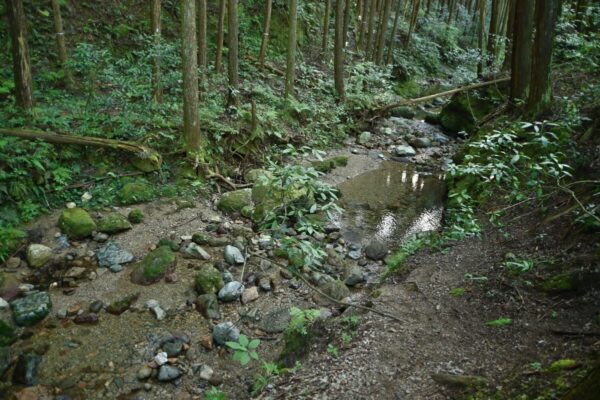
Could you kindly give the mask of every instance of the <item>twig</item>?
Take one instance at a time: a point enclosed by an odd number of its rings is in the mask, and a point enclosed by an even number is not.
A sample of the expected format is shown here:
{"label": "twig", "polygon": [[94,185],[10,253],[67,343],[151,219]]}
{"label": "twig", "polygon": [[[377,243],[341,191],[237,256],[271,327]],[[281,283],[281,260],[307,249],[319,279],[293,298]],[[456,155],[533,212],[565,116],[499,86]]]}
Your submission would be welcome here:
{"label": "twig", "polygon": [[583,212],[600,223],[600,217],[589,211],[586,208],[581,202],[575,193],[575,192],[570,189],[566,187],[561,185],[559,180],[557,180],[557,186],[563,191],[567,193],[572,197],[582,210]]}
{"label": "twig", "polygon": [[237,189],[252,187],[252,184],[235,184],[230,181],[222,175],[216,172],[215,172],[208,170],[206,177],[208,179],[216,178],[225,183],[233,190],[239,190]]}
{"label": "twig", "polygon": [[[336,304],[348,307],[352,307],[363,310],[367,311],[372,312],[381,316],[386,317],[401,323],[406,322],[394,315],[369,307],[345,302],[336,299],[326,294],[317,288],[310,284],[306,278],[300,274],[294,274],[307,285],[309,289],[315,292],[330,301]],[[271,264],[283,269],[289,270],[286,266],[255,253],[251,253],[251,255],[271,262]]]}
{"label": "twig", "polygon": [[556,335],[575,336],[583,336],[600,337],[600,332],[590,332],[576,331],[572,331],[556,329],[550,329],[551,333]]}

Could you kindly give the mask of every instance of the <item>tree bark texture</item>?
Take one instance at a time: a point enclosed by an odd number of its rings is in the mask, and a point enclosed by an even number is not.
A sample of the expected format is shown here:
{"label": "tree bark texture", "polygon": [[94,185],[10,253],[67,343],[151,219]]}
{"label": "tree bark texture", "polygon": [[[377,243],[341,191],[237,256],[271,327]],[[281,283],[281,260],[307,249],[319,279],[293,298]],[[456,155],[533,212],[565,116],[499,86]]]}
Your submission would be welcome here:
{"label": "tree bark texture", "polygon": [[344,0],[336,0],[335,21],[335,31],[334,66],[334,76],[336,95],[340,101],[345,101],[344,72],[344,45],[343,28]]}
{"label": "tree bark texture", "polygon": [[239,102],[238,94],[239,86],[238,59],[238,0],[228,0],[228,75],[229,83],[228,104],[231,106],[237,106]]}
{"label": "tree bark texture", "polygon": [[66,46],[65,35],[62,18],[59,1],[57,0],[52,0],[53,17],[54,21],[56,40],[58,60],[60,68],[63,70],[66,87],[71,88],[74,84],[71,72],[67,65],[68,58]]}
{"label": "tree bark texture", "polygon": [[158,104],[162,103],[163,95],[161,81],[161,59],[156,48],[160,45],[161,41],[161,0],[152,0],[152,13],[151,17],[152,25],[153,45],[155,46],[155,53],[153,59],[153,75],[152,80],[153,92],[152,97],[154,102]]}
{"label": "tree bark texture", "polygon": [[183,85],[183,107],[184,119],[183,136],[186,152],[190,155],[197,153],[200,149],[200,128],[198,110],[199,105],[198,92],[197,51],[196,22],[196,0],[182,0],[182,45]]}
{"label": "tree bark texture", "polygon": [[215,70],[218,74],[222,69],[222,58],[224,38],[224,28],[226,8],[226,0],[219,0],[219,12],[218,16],[217,37],[216,49],[215,64]]}
{"label": "tree bark texture", "polygon": [[15,86],[15,97],[17,106],[29,111],[33,106],[33,88],[29,50],[27,39],[27,24],[23,6],[22,0],[6,0],[8,24],[11,42],[11,50],[13,62],[13,70]]}
{"label": "tree bark texture", "polygon": [[532,44],[534,12],[534,6],[535,0],[517,0],[515,7],[515,15],[513,35],[513,44],[511,70],[511,98],[524,100],[528,98],[531,76],[532,54]]}
{"label": "tree bark texture", "polygon": [[263,36],[262,37],[258,60],[259,66],[263,70],[267,53],[269,37],[270,33],[270,28],[272,9],[272,0],[266,0],[266,4],[264,20]]}

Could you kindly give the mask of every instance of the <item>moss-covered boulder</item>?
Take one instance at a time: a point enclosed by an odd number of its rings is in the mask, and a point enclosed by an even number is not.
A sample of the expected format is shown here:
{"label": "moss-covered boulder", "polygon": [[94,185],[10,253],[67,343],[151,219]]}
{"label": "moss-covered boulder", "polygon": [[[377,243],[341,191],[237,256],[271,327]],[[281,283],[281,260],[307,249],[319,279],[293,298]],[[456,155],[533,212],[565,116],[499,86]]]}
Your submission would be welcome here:
{"label": "moss-covered boulder", "polygon": [[318,171],[323,173],[327,173],[334,169],[338,167],[346,166],[348,162],[348,156],[341,155],[323,160],[318,161],[314,161],[311,163],[312,167]]}
{"label": "moss-covered boulder", "polygon": [[391,114],[394,117],[399,117],[409,119],[413,119],[416,115],[416,113],[414,109],[410,107],[402,106],[404,107],[399,107],[392,109]]}
{"label": "moss-covered boulder", "polygon": [[106,309],[107,312],[114,315],[119,315],[123,313],[131,307],[139,297],[141,293],[135,293],[127,296],[121,299],[115,301],[108,305]]}
{"label": "moss-covered boulder", "polygon": [[247,183],[254,183],[258,181],[262,176],[265,176],[269,178],[272,177],[272,173],[269,171],[262,169],[252,169],[246,172],[244,177]]}
{"label": "moss-covered boulder", "polygon": [[474,131],[477,121],[486,116],[498,106],[502,100],[502,95],[497,89],[492,88],[471,92],[463,92],[455,94],[447,104],[442,109],[440,116],[440,125],[449,132],[456,134],[460,132],[472,133]]}
{"label": "moss-covered boulder", "polygon": [[217,208],[221,211],[228,214],[236,212],[240,212],[243,208],[248,206],[252,206],[252,189],[242,189],[225,193],[221,196],[217,203]]}
{"label": "moss-covered boulder", "polygon": [[308,192],[306,188],[298,186],[290,186],[286,188],[278,187],[269,183],[256,183],[252,189],[252,199],[255,205],[254,212],[252,218],[256,222],[260,221],[270,212],[280,208],[283,208],[285,204],[290,204],[298,202],[303,202],[310,203],[311,201],[308,196]]}
{"label": "moss-covered boulder", "polygon": [[154,192],[151,186],[145,181],[140,180],[136,181],[127,183],[118,191],[117,196],[122,205],[126,205],[142,203],[152,200]]}
{"label": "moss-covered boulder", "polygon": [[131,161],[132,166],[140,171],[145,172],[151,172],[159,170],[161,166],[162,162],[161,157],[157,154],[147,154],[149,155],[144,154],[139,156],[134,156]]}
{"label": "moss-covered boulder", "polygon": [[172,250],[167,246],[161,246],[146,255],[143,260],[136,264],[131,275],[132,282],[143,285],[149,285],[163,278],[170,269],[176,265],[176,257]]}
{"label": "moss-covered boulder", "polygon": [[216,294],[224,285],[224,283],[220,271],[215,268],[211,266],[206,266],[200,270],[195,279],[195,288],[198,293],[203,294]]}
{"label": "moss-covered boulder", "polygon": [[111,213],[101,218],[97,225],[97,230],[104,233],[111,234],[119,233],[120,232],[131,229],[132,226],[126,217],[118,213]]}
{"label": "moss-covered boulder", "polygon": [[71,208],[63,210],[58,220],[58,225],[62,232],[66,234],[69,237],[75,239],[82,239],[91,236],[92,232],[97,229],[97,225],[91,217],[88,212],[80,208]]}
{"label": "moss-covered boulder", "polygon": [[16,339],[16,335],[12,326],[8,323],[0,319],[0,347],[8,346],[12,344]]}
{"label": "moss-covered boulder", "polygon": [[144,221],[144,216],[143,212],[139,209],[132,209],[128,215],[128,220],[133,224],[138,224]]}
{"label": "moss-covered boulder", "polygon": [[18,296],[19,290],[18,288],[21,282],[16,275],[17,274],[0,272],[0,297],[4,298],[5,300],[9,301]]}

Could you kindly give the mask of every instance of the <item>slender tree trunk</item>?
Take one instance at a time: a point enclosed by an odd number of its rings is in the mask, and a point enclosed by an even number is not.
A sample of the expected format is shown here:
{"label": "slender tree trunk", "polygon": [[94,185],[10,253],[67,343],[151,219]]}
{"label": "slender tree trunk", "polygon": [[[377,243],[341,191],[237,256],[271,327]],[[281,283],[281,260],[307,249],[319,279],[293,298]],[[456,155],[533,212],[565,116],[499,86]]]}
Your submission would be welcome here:
{"label": "slender tree trunk", "polygon": [[262,38],[260,50],[258,59],[260,68],[263,69],[265,62],[267,53],[269,37],[270,33],[270,28],[272,9],[272,0],[267,0],[266,5],[264,21],[263,37]]}
{"label": "slender tree trunk", "polygon": [[410,45],[410,42],[413,34],[415,30],[418,18],[418,15],[420,7],[420,0],[413,0],[413,9],[411,15],[408,34],[406,43],[405,45],[407,49]]}
{"label": "slender tree trunk", "polygon": [[184,122],[183,133],[186,152],[190,155],[194,155],[198,153],[200,149],[200,128],[198,110],[199,102],[198,93],[197,52],[196,23],[196,5],[195,0],[182,0],[182,53],[183,75],[183,92],[184,100],[183,104],[184,116]]}
{"label": "slender tree trunk", "polygon": [[498,38],[500,30],[499,24],[501,16],[500,17],[501,9],[501,0],[492,0],[491,18],[488,36],[488,45],[487,43],[488,57],[487,64],[489,68],[493,68],[496,57],[497,49]]}
{"label": "slender tree trunk", "polygon": [[479,60],[477,68],[477,75],[482,78],[483,72],[485,52],[485,39],[484,41],[485,33],[485,18],[486,4],[486,0],[479,0],[479,4],[478,6],[479,12],[478,35],[478,46],[480,54],[479,55]]}
{"label": "slender tree trunk", "polygon": [[375,22],[375,18],[377,6],[377,0],[371,0],[371,6],[369,12],[367,30],[365,48],[365,57],[369,57],[371,50],[373,42],[373,34]]}
{"label": "slender tree trunk", "polygon": [[375,59],[376,64],[381,65],[383,62],[383,58],[385,47],[385,42],[388,24],[391,12],[392,0],[385,0],[382,11],[382,15],[379,32],[378,39],[377,49]]}
{"label": "slender tree trunk", "polygon": [[550,79],[555,27],[560,12],[561,0],[547,0],[541,1],[536,1],[535,18],[535,39],[533,47],[533,54],[531,80],[531,87],[527,104],[528,111],[534,116],[536,116],[547,109],[551,100],[551,88]]}
{"label": "slender tree trunk", "polygon": [[205,71],[208,65],[207,52],[207,0],[198,0],[198,65],[202,71]]}
{"label": "slender tree trunk", "polygon": [[343,28],[344,0],[336,0],[335,23],[334,70],[334,77],[336,94],[340,102],[345,101],[344,72],[344,45]]}
{"label": "slender tree trunk", "polygon": [[228,0],[228,73],[229,83],[228,104],[231,106],[237,106],[239,103],[238,95],[239,85],[238,60],[238,0]]}
{"label": "slender tree trunk", "polygon": [[63,70],[65,81],[67,88],[72,88],[74,83],[72,75],[70,70],[67,66],[67,61],[68,59],[65,41],[65,36],[59,1],[57,0],[52,0],[52,5],[54,21],[56,39],[57,51],[59,63],[60,68]]}
{"label": "slender tree trunk", "polygon": [[511,69],[512,58],[512,54],[514,30],[515,14],[516,4],[516,0],[508,0],[508,16],[506,29],[506,33],[505,56],[502,68],[503,71],[507,71]]}
{"label": "slender tree trunk", "polygon": [[528,96],[530,87],[532,59],[532,43],[534,12],[534,6],[535,0],[516,0],[515,16],[513,36],[512,65],[511,80],[511,98],[525,100]]}
{"label": "slender tree trunk", "polygon": [[367,22],[368,18],[367,16],[370,4],[370,0],[364,0],[362,4],[362,9],[360,19],[359,35],[359,39],[357,43],[357,49],[364,49],[365,41],[365,36],[367,28]]}
{"label": "slender tree trunk", "polygon": [[162,103],[163,95],[161,81],[161,61],[158,49],[161,42],[161,0],[153,0],[152,5],[152,30],[154,50],[153,65],[153,76],[152,80],[153,92],[152,98],[155,103],[158,104]]}
{"label": "slender tree trunk", "polygon": [[27,24],[23,6],[22,0],[6,0],[8,24],[11,40],[11,48],[13,63],[13,68],[15,87],[15,97],[17,106],[29,111],[33,106],[33,86],[31,72],[31,68],[27,38]]}
{"label": "slender tree trunk", "polygon": [[226,8],[226,0],[219,0],[219,10],[218,19],[217,36],[216,51],[215,66],[215,70],[218,74],[222,69],[222,58],[224,38],[224,27]]}
{"label": "slender tree trunk", "polygon": [[321,48],[323,53],[326,53],[327,51],[329,32],[329,28],[331,9],[331,1],[333,0],[326,0],[323,21],[322,43]]}
{"label": "slender tree trunk", "polygon": [[393,53],[396,41],[396,37],[399,19],[401,12],[402,6],[402,0],[397,0],[396,9],[393,25],[392,31],[391,33],[386,62],[386,64],[390,64],[393,59]]}
{"label": "slender tree trunk", "polygon": [[343,27],[343,36],[344,48],[345,48],[349,40],[349,29],[351,10],[352,7],[351,2],[353,0],[346,0],[345,3]]}
{"label": "slender tree trunk", "polygon": [[295,66],[296,47],[297,35],[297,0],[289,0],[289,18],[288,23],[289,27],[288,38],[287,61],[285,88],[285,98],[294,97]]}

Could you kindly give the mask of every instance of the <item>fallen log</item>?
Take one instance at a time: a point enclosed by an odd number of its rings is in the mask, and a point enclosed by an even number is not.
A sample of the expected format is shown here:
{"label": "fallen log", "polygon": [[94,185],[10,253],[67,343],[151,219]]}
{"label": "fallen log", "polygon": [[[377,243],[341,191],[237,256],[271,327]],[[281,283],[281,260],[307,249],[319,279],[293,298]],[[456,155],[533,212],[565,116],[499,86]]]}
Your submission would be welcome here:
{"label": "fallen log", "polygon": [[374,115],[384,114],[390,111],[395,108],[411,105],[427,101],[439,97],[443,97],[448,96],[465,91],[467,91],[510,81],[510,76],[505,78],[501,78],[490,81],[477,83],[446,91],[422,97],[413,99],[408,99],[404,100],[385,106],[373,110]]}
{"label": "fallen log", "polygon": [[123,151],[134,154],[132,161],[133,166],[144,172],[151,172],[159,169],[162,162],[162,158],[158,152],[148,147],[132,142],[122,141],[110,139],[81,136],[74,136],[61,134],[49,133],[41,131],[25,129],[10,129],[0,128],[0,135],[5,136],[17,137],[28,140],[41,140],[48,143],[55,144],[77,145],[84,146],[100,147]]}
{"label": "fallen log", "polygon": [[[265,61],[264,67],[272,72],[281,76],[285,76],[285,72],[270,64],[266,62]],[[251,55],[246,55],[245,58],[255,63],[259,63],[258,59]]]}

